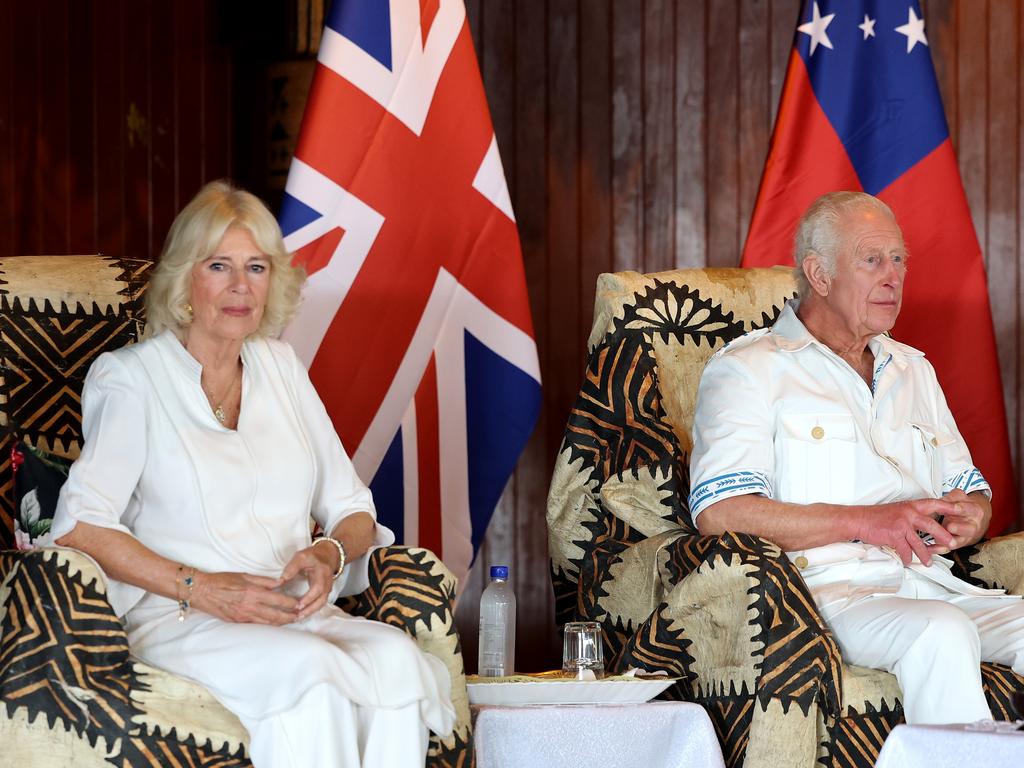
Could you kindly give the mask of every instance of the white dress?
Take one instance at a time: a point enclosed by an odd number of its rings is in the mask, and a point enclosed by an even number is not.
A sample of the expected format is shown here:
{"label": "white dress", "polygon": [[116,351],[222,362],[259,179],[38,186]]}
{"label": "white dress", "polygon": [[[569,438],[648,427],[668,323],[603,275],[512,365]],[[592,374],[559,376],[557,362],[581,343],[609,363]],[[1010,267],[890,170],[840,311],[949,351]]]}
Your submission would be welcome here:
{"label": "white dress", "polygon": [[[82,396],[84,446],[62,490],[53,526],[54,539],[68,533],[79,521],[128,533],[158,554],[205,572],[233,571],[277,578],[294,553],[310,544],[310,515],[328,532],[345,516],[361,510],[375,516],[371,495],[356,474],[301,363],[287,343],[266,339],[249,340],[242,347],[243,376],[241,406],[237,429],[227,429],[214,418],[200,384],[201,366],[169,330],[148,341],[100,356],[89,371]],[[407,635],[393,626],[349,616],[331,604],[304,621],[283,627],[226,623],[195,610],[180,623],[174,601],[110,579],[108,596],[117,615],[124,616],[132,651],[144,661],[202,683],[251,730],[250,754],[256,767],[284,765],[369,765],[377,758],[392,765],[397,758],[369,736],[398,726],[392,715],[408,725],[412,712],[417,745],[426,728],[447,736],[455,722],[448,671],[441,660],[420,651]],[[368,585],[366,556],[351,563],[330,596],[358,593]],[[393,544],[394,533],[378,524],[375,546]],[[389,727],[373,727],[373,712],[391,710]],[[284,585],[292,593],[304,591],[304,583]],[[323,736],[325,729],[341,736],[339,744]],[[317,735],[314,746],[296,727]]]}

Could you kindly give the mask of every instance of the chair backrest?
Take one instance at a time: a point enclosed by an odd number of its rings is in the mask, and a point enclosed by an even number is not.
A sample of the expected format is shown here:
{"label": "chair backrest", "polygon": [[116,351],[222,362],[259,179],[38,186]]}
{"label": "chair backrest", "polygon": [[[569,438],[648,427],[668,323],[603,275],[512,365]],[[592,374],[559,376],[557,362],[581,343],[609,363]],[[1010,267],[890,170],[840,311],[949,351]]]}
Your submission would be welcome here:
{"label": "chair backrest", "polygon": [[55,255],[0,257],[0,453],[0,548],[10,546],[13,539],[11,448],[16,439],[68,458],[76,458],[81,446],[81,390],[88,367],[99,354],[137,341],[143,330],[144,317],[142,299],[153,262],[141,260],[119,259],[97,255]]}
{"label": "chair backrest", "polygon": [[557,620],[643,621],[650,606],[642,585],[614,586],[610,583],[637,545],[647,539],[691,526],[688,513],[688,464],[696,390],[705,363],[715,351],[743,333],[773,324],[787,299],[796,294],[792,269],[717,269],[711,268],[647,274],[628,272],[601,275],[598,279],[593,328],[588,342],[590,357],[579,395],[571,413],[557,461],[548,500],[547,520]]}
{"label": "chair backrest", "polygon": [[713,268],[680,270],[643,274],[630,271],[601,274],[598,279],[595,302],[594,321],[588,343],[590,353],[621,329],[642,332],[655,357],[662,404],[684,453],[688,456],[692,443],[691,433],[697,388],[704,366],[713,353],[730,341],[751,330],[772,325],[787,298],[794,296],[796,285],[791,269],[776,267],[767,269]]}

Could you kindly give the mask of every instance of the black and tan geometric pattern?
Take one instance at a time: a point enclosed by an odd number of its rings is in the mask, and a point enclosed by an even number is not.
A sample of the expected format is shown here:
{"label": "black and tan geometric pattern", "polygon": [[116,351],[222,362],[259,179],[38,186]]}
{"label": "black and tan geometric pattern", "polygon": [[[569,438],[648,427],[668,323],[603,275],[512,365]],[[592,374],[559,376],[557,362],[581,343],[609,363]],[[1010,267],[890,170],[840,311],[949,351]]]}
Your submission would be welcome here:
{"label": "black and tan geometric pattern", "polygon": [[[2,551],[13,544],[10,446],[18,440],[74,459],[81,440],[80,393],[88,367],[99,354],[139,340],[143,329],[143,297],[151,263],[94,256],[0,258],[0,531],[0,741],[4,764],[63,766],[204,766],[230,768],[252,765],[246,755],[247,735],[240,722],[199,685],[149,667],[131,657],[123,627],[110,608],[102,575],[88,557],[70,550]],[[432,737],[427,765],[468,767],[475,764],[463,662],[452,613],[455,578],[430,551],[389,546],[372,554],[369,590],[343,603],[350,612],[394,624],[413,636],[420,647],[442,659],[450,670],[457,717],[455,733],[445,741]]]}
{"label": "black and tan geometric pattern", "polygon": [[[243,726],[201,687],[144,665],[131,657],[124,629],[107,602],[103,577],[88,558],[72,550],[42,549],[29,552],[0,552],[0,702],[0,743],[21,745],[18,750],[63,740],[68,761],[40,762],[37,755],[32,765],[90,764],[100,753],[108,765],[150,766],[183,765],[230,767],[251,766],[244,749],[248,738]],[[371,587],[361,595],[343,602],[352,614],[385,621],[412,633],[421,648],[443,659],[452,673],[453,699],[458,717],[454,734],[444,741],[432,734],[427,766],[467,768],[473,764],[473,745],[461,652],[452,613],[455,579],[429,550],[389,546],[372,554]]]}
{"label": "black and tan geometric pattern", "polygon": [[[665,696],[702,703],[713,721],[728,766],[871,766],[888,731],[904,718],[899,688],[888,672],[846,666],[798,571],[775,544],[750,535],[698,536],[688,515],[688,457],[696,388],[705,363],[714,351],[744,332],[771,326],[795,288],[790,270],[683,270],[646,276],[630,272],[600,276],[588,364],[555,467],[547,514],[557,621],[590,620],[601,622],[611,670],[663,670],[681,679]],[[960,556],[979,583],[1003,580],[1024,585],[1024,546],[1006,547],[985,557],[986,547],[1003,546],[995,541]],[[983,664],[986,691],[995,714],[1009,714],[1009,693],[1024,686],[1008,669]]]}
{"label": "black and tan geometric pattern", "polygon": [[85,375],[96,355],[138,340],[142,329],[143,310],[142,301],[152,262],[95,256],[44,256],[0,258],[0,381],[0,470],[3,480],[0,490],[0,546],[11,546],[13,541],[9,454],[14,440],[21,439],[29,444],[74,459],[80,448],[80,394]]}
{"label": "black and tan geometric pattern", "polygon": [[[204,717],[213,697],[188,702],[195,714],[183,707],[180,727],[163,731],[145,726],[146,711],[140,699],[156,697],[146,683],[145,666],[131,658],[123,626],[108,604],[102,579],[90,560],[73,551],[51,549],[0,553],[0,628],[0,701],[4,705],[0,725],[3,743],[31,757],[24,764],[43,765],[94,764],[99,756],[109,765],[151,766],[182,765],[251,766],[237,734],[234,749],[204,736]],[[43,756],[58,743],[58,754],[49,761]],[[35,752],[43,744],[47,751]]]}

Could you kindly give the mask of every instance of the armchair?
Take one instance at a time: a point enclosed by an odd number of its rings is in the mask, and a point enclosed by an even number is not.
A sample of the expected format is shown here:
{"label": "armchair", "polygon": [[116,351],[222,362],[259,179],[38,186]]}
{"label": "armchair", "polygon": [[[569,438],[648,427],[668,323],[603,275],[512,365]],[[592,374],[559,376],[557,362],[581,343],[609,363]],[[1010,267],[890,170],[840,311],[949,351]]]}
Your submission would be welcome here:
{"label": "armchair", "polygon": [[[797,569],[774,543],[749,535],[699,536],[688,515],[689,457],[697,385],[706,360],[727,342],[747,331],[771,325],[796,288],[790,269],[684,269],[649,275],[627,272],[599,276],[588,364],[555,466],[548,502],[547,519],[557,622],[591,620],[601,622],[611,671],[662,670],[681,678],[667,695],[702,704],[712,717],[729,767],[872,766],[888,732],[904,718],[899,685],[890,673],[845,664]],[[1024,534],[1016,534],[955,552],[958,575],[980,584],[1024,591]],[[1024,680],[1005,667],[984,663],[982,671],[990,706],[997,717],[1013,719],[1009,693],[1024,686]]]}
{"label": "armchair", "polygon": [[[247,732],[203,687],[139,662],[131,656],[123,627],[107,602],[105,578],[91,557],[67,548],[46,546],[30,550],[11,549],[20,509],[13,508],[12,447],[19,440],[57,456],[74,459],[81,445],[80,394],[86,371],[98,354],[138,340],[144,324],[142,300],[151,262],[92,256],[50,256],[0,258],[0,575],[0,741],[4,746],[4,764],[74,766],[252,765],[246,755]],[[445,661],[451,674],[453,699],[458,716],[454,734],[444,741],[432,734],[428,757],[429,766],[467,766],[474,762],[463,661],[453,618],[454,577],[430,551],[393,545],[371,554],[369,589],[342,602],[347,611],[398,626],[413,636],[420,647]],[[45,539],[45,530],[34,517],[34,530]]]}

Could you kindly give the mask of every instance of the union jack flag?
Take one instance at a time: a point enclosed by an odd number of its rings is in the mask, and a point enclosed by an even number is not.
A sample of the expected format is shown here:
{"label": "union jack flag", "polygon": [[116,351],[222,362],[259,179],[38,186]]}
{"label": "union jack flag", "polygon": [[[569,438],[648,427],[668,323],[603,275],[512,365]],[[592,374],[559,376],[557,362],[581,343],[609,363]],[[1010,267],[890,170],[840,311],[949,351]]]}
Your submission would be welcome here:
{"label": "union jack flag", "polygon": [[305,363],[361,478],[371,486],[380,519],[406,544],[430,547],[459,578],[466,574],[497,502],[535,422],[540,400],[540,375],[517,230],[462,0],[336,0],[328,16],[303,125],[290,171],[280,218],[286,245],[310,275],[299,314],[284,334]]}

